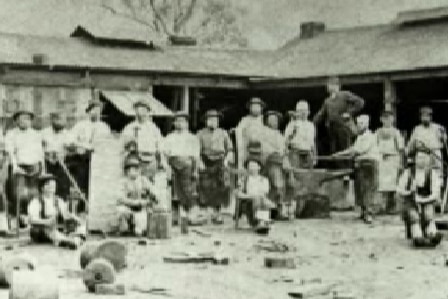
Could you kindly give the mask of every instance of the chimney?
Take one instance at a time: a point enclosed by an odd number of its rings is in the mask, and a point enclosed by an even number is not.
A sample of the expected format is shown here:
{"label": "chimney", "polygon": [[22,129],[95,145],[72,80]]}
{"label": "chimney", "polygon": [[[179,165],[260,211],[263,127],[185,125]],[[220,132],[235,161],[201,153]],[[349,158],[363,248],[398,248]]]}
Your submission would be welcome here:
{"label": "chimney", "polygon": [[305,22],[300,25],[300,38],[304,39],[311,38],[312,38],[325,31],[325,23],[321,22]]}

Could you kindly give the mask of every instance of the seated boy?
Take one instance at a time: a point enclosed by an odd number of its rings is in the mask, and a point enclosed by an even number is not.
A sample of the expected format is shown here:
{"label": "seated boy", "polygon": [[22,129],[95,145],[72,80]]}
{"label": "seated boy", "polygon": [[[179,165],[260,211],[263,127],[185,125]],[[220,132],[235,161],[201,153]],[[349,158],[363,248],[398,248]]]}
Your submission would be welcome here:
{"label": "seated boy", "polygon": [[400,178],[397,188],[397,194],[401,195],[404,199],[404,203],[403,207],[405,215],[405,221],[408,221],[411,227],[411,236],[415,247],[435,247],[442,241],[442,235],[437,232],[434,219],[434,209],[436,202],[439,198],[441,185],[440,178],[436,170],[431,169],[430,163],[431,159],[429,153],[419,149],[415,156],[415,166],[406,169]]}
{"label": "seated boy", "polygon": [[[33,241],[37,243],[42,243],[51,242],[56,245],[66,246],[72,249],[77,249],[81,244],[82,240],[85,240],[86,234],[86,228],[77,216],[69,212],[64,201],[56,195],[56,181],[55,177],[49,174],[42,174],[38,180],[38,184],[39,196],[31,200],[28,206],[28,214],[30,226],[30,236]],[[59,228],[62,227],[62,232]]]}
{"label": "seated boy", "polygon": [[137,157],[129,156],[125,162],[125,176],[122,187],[123,189],[122,196],[118,201],[117,209],[119,216],[120,231],[123,233],[129,232],[138,236],[142,236],[147,229],[148,208],[152,203],[155,198],[154,193],[154,187],[150,181],[145,176],[141,175],[140,162]]}
{"label": "seated boy", "polygon": [[[268,179],[260,174],[261,167],[261,163],[258,159],[252,158],[248,158],[246,162],[247,175],[244,179],[242,186],[237,195],[239,199],[243,200],[246,204],[245,210],[249,223],[255,230],[256,233],[267,234],[269,230],[270,216],[270,210],[275,208],[275,204],[268,199],[268,196],[270,188],[270,184]],[[242,215],[236,215],[236,217],[240,217]]]}

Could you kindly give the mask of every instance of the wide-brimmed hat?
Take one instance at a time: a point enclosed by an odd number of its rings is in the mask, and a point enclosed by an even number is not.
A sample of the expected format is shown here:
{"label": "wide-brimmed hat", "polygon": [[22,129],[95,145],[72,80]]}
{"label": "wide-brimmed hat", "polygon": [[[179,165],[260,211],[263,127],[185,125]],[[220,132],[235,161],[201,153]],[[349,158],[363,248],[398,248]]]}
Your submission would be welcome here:
{"label": "wide-brimmed hat", "polygon": [[175,119],[180,118],[184,118],[189,119],[189,114],[187,112],[183,111],[176,111],[178,112],[174,112],[173,117]]}
{"label": "wide-brimmed hat", "polygon": [[273,115],[278,116],[276,117],[280,120],[279,121],[283,118],[283,116],[280,112],[271,110],[269,112],[268,110],[265,114],[266,119],[267,118],[271,115]]}
{"label": "wide-brimmed hat", "polygon": [[423,114],[428,115],[432,115],[433,113],[433,109],[431,107],[427,106],[424,106],[420,108],[420,114],[423,115]]}
{"label": "wide-brimmed hat", "polygon": [[30,115],[31,118],[34,118],[35,116],[34,112],[28,109],[24,108],[22,109],[20,109],[15,112],[12,117],[13,119],[14,120],[15,120],[21,115],[25,114]]}
{"label": "wide-brimmed hat", "polygon": [[307,102],[304,100],[299,100],[296,105],[296,112],[299,111],[310,111],[309,106],[308,102]]}
{"label": "wide-brimmed hat", "polygon": [[132,156],[125,158],[124,167],[126,169],[132,167],[140,167],[141,164],[139,159],[137,158],[139,157]]}
{"label": "wide-brimmed hat", "polygon": [[92,100],[90,101],[89,101],[88,105],[85,111],[88,113],[91,110],[95,107],[98,107],[103,108],[104,104],[99,100]]}
{"label": "wide-brimmed hat", "polygon": [[250,105],[255,104],[259,104],[263,107],[262,108],[266,107],[266,105],[260,98],[256,97],[253,98],[252,98],[247,102],[246,107],[247,108],[251,107],[250,106]]}
{"label": "wide-brimmed hat", "polygon": [[210,117],[215,117],[222,118],[223,116],[224,115],[220,112],[214,109],[210,110],[209,110],[203,115],[203,119],[205,120]]}
{"label": "wide-brimmed hat", "polygon": [[249,163],[252,162],[256,162],[260,167],[260,168],[262,167],[262,163],[260,159],[261,158],[253,157],[255,156],[250,156],[245,160],[244,165],[244,167],[247,168]]}
{"label": "wide-brimmed hat", "polygon": [[152,110],[149,103],[147,101],[141,100],[136,100],[138,101],[134,102],[133,107],[135,108],[140,107],[144,107],[148,109],[150,111]]}

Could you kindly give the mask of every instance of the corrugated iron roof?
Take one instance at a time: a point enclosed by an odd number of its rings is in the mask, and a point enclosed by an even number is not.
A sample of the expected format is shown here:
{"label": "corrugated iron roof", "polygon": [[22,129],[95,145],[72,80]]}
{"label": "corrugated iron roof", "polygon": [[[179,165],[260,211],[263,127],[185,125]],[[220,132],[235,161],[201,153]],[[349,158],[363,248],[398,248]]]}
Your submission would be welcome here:
{"label": "corrugated iron roof", "polygon": [[439,23],[405,27],[390,25],[363,27],[328,31],[320,34],[313,38],[305,39],[296,38],[287,43],[282,49],[275,53],[266,66],[270,71],[272,76],[284,78],[304,78],[343,75],[352,75],[404,71],[448,66],[448,23]]}

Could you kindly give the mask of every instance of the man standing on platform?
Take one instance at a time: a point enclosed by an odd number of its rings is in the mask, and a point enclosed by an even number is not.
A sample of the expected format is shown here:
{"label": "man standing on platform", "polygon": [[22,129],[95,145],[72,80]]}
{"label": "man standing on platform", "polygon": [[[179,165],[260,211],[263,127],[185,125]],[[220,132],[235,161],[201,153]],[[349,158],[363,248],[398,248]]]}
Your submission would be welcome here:
{"label": "man standing on platform", "polygon": [[200,193],[201,201],[215,210],[212,219],[212,224],[223,224],[223,218],[220,212],[222,206],[229,203],[230,181],[226,175],[225,168],[233,158],[233,145],[227,132],[219,127],[219,122],[222,117],[221,113],[215,110],[208,110],[205,115],[206,128],[200,130],[197,134],[201,147],[201,161],[204,169],[200,176]]}
{"label": "man standing on platform", "polygon": [[136,120],[128,124],[122,131],[122,137],[129,154],[136,154],[139,158],[141,162],[141,166],[142,174],[147,177],[151,181],[153,181],[155,175],[160,166],[164,165],[161,153],[162,139],[162,135],[159,128],[150,120],[151,108],[148,103],[141,101],[134,102],[134,107],[136,116]]}
{"label": "man standing on platform", "polygon": [[[103,103],[98,100],[93,100],[89,102],[86,112],[88,115],[88,119],[79,122],[71,129],[71,142],[73,143],[75,150],[75,155],[71,156],[73,166],[72,169],[74,176],[84,194],[89,194],[89,184],[91,155],[95,148],[95,142],[101,138],[110,136],[111,132],[109,126],[101,120],[101,114],[103,107]],[[80,210],[84,209],[81,205]]]}
{"label": "man standing on platform", "polygon": [[282,118],[282,114],[276,111],[268,111],[266,114],[266,119],[267,133],[264,150],[266,163],[264,171],[265,176],[269,179],[270,185],[269,199],[276,204],[276,214],[273,216],[278,220],[285,220],[289,218],[288,210],[286,204],[285,199],[286,185],[284,175],[285,163],[289,162],[285,156],[285,144],[284,137],[279,129],[279,125]]}
{"label": "man standing on platform", "polygon": [[431,159],[431,167],[437,171],[442,179],[443,173],[443,161],[442,150],[447,140],[447,135],[444,127],[432,121],[433,110],[429,107],[425,106],[420,109],[420,114],[421,124],[414,128],[406,149],[408,156],[413,157],[418,149],[424,149],[429,150]]}
{"label": "man standing on platform", "polygon": [[334,157],[343,156],[350,156],[355,158],[355,198],[356,202],[361,208],[361,217],[367,225],[368,224],[372,223],[373,208],[374,200],[377,191],[378,181],[378,165],[379,155],[376,137],[369,129],[369,122],[370,120],[368,115],[361,115],[357,118],[357,122],[359,133],[354,144],[350,147],[342,151],[333,154]]}
{"label": "man standing on platform", "polygon": [[286,149],[290,164],[294,168],[312,168],[316,161],[317,156],[316,139],[316,133],[314,124],[307,119],[310,113],[308,103],[301,99],[296,106],[296,120],[289,123],[285,130]]}
{"label": "man standing on platform", "polygon": [[197,185],[197,181],[199,176],[200,158],[200,143],[198,138],[189,131],[188,121],[189,117],[187,113],[177,112],[174,117],[175,119],[175,131],[166,136],[163,147],[163,151],[172,170],[174,181],[174,185],[175,195],[179,201],[181,208],[180,213],[181,227],[186,228],[188,224],[193,225],[203,224],[205,221],[199,215]]}
{"label": "man standing on platform", "polygon": [[353,119],[354,116],[359,113],[364,106],[364,100],[358,96],[348,91],[341,91],[340,83],[338,78],[331,78],[328,83],[327,87],[329,95],[318,112],[314,117],[313,121],[317,125],[324,122],[328,132],[328,136],[330,143],[330,152],[333,153],[346,149],[352,145],[353,139],[356,135],[356,126]]}
{"label": "man standing on platform", "polygon": [[65,162],[66,149],[69,144],[69,133],[65,126],[66,126],[66,115],[61,111],[55,111],[50,114],[51,125],[41,131],[42,138],[45,155],[45,164],[46,172],[53,175],[56,181],[56,195],[60,197],[65,201],[70,192],[70,181],[61,164]]}
{"label": "man standing on platform", "polygon": [[[16,205],[19,209],[19,213],[26,213],[26,208],[30,200],[38,194],[37,186],[38,178],[44,167],[44,154],[41,135],[32,126],[32,122],[34,118],[34,113],[28,110],[19,110],[13,115],[13,119],[18,126],[6,133],[5,141],[6,149],[9,156],[12,168],[12,179]],[[22,225],[25,223],[22,220]]]}

